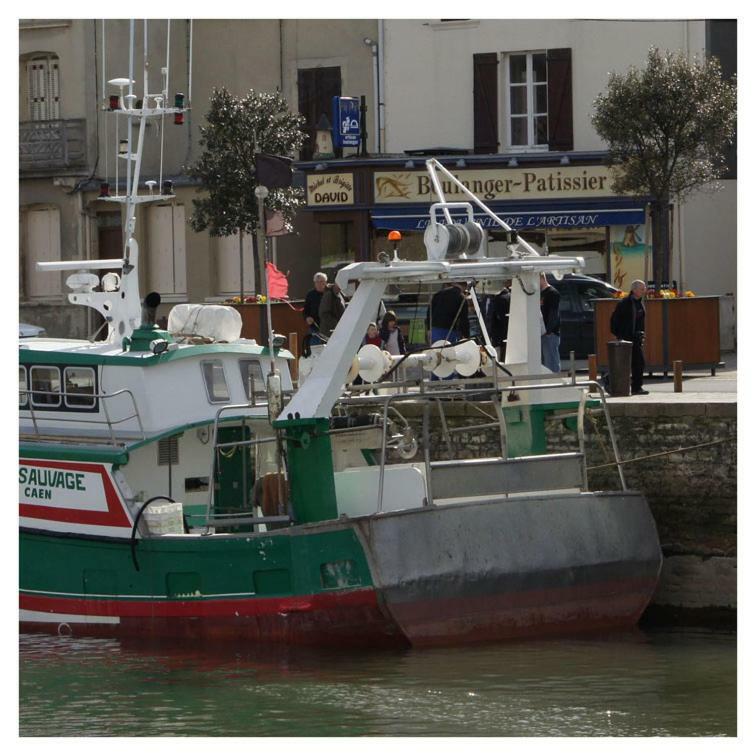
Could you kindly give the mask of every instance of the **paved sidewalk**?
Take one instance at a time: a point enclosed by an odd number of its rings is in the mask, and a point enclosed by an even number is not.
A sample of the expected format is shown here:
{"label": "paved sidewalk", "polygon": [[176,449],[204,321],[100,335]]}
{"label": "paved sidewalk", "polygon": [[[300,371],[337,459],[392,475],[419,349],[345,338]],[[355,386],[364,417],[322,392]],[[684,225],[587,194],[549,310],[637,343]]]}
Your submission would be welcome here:
{"label": "paved sidewalk", "polygon": [[[717,402],[737,402],[737,352],[722,353],[723,367],[718,367],[713,377],[710,370],[683,370],[683,391],[677,394],[674,390],[674,380],[672,372],[665,378],[662,373],[654,374],[652,378],[644,377],[644,388],[649,391],[648,395],[609,398],[610,402],[688,403],[693,401],[706,403]],[[576,360],[577,373],[587,373],[587,360]],[[562,361],[563,370],[569,369],[568,363]]]}

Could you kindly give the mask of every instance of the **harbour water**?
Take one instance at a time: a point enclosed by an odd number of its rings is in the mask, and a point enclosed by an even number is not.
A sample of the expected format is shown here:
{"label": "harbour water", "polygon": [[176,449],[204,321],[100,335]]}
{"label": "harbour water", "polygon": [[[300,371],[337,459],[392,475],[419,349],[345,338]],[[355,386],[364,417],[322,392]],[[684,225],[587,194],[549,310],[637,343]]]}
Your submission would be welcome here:
{"label": "harbour water", "polygon": [[736,736],[736,637],[735,633],[675,629],[632,632],[596,637],[535,641],[446,649],[342,653],[328,651],[190,647],[155,647],[108,640],[26,635],[20,637],[20,736],[664,736]]}

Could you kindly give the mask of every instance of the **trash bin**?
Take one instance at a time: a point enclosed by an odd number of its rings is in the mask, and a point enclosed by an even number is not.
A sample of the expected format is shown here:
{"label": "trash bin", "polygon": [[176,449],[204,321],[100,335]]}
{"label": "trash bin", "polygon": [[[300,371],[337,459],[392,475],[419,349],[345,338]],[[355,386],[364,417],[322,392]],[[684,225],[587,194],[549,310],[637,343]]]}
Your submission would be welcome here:
{"label": "trash bin", "polygon": [[630,396],[631,366],[633,344],[629,341],[618,340],[607,342],[609,372],[608,391],[613,396]]}

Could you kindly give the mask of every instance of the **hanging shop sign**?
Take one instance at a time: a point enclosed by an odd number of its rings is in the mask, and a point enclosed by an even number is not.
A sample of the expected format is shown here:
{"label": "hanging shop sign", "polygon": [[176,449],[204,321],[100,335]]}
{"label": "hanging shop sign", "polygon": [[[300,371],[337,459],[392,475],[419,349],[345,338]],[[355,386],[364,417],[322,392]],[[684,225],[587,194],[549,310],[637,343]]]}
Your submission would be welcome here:
{"label": "hanging shop sign", "polygon": [[357,148],[360,144],[360,106],[359,99],[355,97],[347,97],[333,96],[332,101],[332,117],[333,143],[334,147],[341,147],[348,146]]}
{"label": "hanging shop sign", "polygon": [[[609,166],[558,166],[546,167],[498,168],[486,170],[461,170],[452,172],[469,190],[486,201],[497,200],[512,200],[602,197],[613,196],[611,176]],[[404,171],[400,172],[375,172],[374,177],[374,193],[375,203],[406,203],[430,201],[436,197],[428,173],[419,171]],[[464,201],[465,196],[458,186],[447,180],[441,180],[442,188],[448,201]]]}
{"label": "hanging shop sign", "polygon": [[323,207],[354,204],[354,174],[350,173],[326,174],[315,173],[307,176],[307,206],[312,207]]}

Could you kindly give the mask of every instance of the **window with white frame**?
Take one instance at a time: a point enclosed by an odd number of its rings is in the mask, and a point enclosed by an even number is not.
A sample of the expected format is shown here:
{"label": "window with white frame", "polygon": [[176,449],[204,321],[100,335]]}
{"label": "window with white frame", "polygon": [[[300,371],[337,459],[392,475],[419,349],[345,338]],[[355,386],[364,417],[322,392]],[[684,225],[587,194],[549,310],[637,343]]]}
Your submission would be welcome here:
{"label": "window with white frame", "polygon": [[36,407],[48,407],[46,408],[59,407],[61,404],[61,390],[60,371],[58,367],[50,366],[32,366],[30,371],[31,377],[31,387],[32,405]]}
{"label": "window with white frame", "polygon": [[263,374],[262,367],[259,360],[255,359],[243,359],[239,361],[242,379],[247,399],[250,400],[254,398],[264,398],[267,396],[265,380]]}
{"label": "window with white frame", "polygon": [[36,121],[56,120],[60,118],[60,87],[59,60],[56,55],[48,54],[40,54],[32,57],[26,61],[26,85],[29,120]]}
{"label": "window with white frame", "polygon": [[506,92],[505,101],[507,109],[507,145],[513,148],[548,148],[548,94],[547,51],[509,54],[505,56],[505,65],[506,73],[505,82]]}
{"label": "window with white frame", "polygon": [[95,391],[95,372],[93,368],[89,367],[67,367],[64,369],[65,403],[66,407],[77,408],[94,408],[96,404]]}
{"label": "window with white frame", "polygon": [[24,407],[28,406],[28,395],[27,391],[28,387],[27,378],[27,371],[25,366],[19,366],[19,407]]}
{"label": "window with white frame", "polygon": [[222,362],[219,360],[211,360],[201,362],[203,377],[208,398],[211,403],[220,403],[229,401],[229,392]]}
{"label": "window with white frame", "polygon": [[555,48],[541,51],[488,52],[473,53],[473,144],[475,154],[495,154],[502,151],[520,152],[545,150],[559,152],[568,152],[574,150],[572,99],[572,50],[568,48]]}

